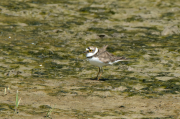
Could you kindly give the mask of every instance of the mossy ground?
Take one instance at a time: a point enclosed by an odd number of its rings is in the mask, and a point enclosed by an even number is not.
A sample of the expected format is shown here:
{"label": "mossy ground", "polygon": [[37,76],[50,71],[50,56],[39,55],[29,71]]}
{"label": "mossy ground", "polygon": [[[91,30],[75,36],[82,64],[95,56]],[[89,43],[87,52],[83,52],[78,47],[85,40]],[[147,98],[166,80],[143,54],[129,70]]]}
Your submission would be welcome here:
{"label": "mossy ground", "polygon": [[[180,3],[178,0],[151,0],[147,1],[137,0],[115,0],[111,1],[105,0],[97,1],[99,0],[59,0],[11,0],[7,1],[0,1],[0,91],[0,112],[1,118],[9,118],[18,119],[23,118],[30,119],[34,118],[38,119],[47,118],[75,119],[100,118],[106,119],[117,118],[154,118],[159,119],[180,118],[180,95],[180,85],[179,81],[180,71],[180,38],[178,34],[163,35],[162,32],[166,26],[179,25],[180,15],[179,9]],[[108,44],[108,51],[117,56],[125,56],[131,60],[127,62],[121,62],[114,65],[104,67],[104,72],[100,81],[94,80],[98,69],[87,62],[83,52],[87,46],[93,46],[102,47]],[[14,114],[16,95],[17,89],[19,92],[20,104],[18,108],[18,114]],[[47,115],[50,110],[53,112]]]}

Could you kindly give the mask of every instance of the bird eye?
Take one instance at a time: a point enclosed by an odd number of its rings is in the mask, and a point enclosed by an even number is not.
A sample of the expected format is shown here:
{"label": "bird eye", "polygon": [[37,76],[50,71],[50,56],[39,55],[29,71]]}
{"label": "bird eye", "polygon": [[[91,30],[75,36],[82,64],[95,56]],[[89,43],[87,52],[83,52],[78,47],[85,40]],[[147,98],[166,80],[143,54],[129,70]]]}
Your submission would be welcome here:
{"label": "bird eye", "polygon": [[90,50],[89,48],[89,52],[92,52],[91,48]]}

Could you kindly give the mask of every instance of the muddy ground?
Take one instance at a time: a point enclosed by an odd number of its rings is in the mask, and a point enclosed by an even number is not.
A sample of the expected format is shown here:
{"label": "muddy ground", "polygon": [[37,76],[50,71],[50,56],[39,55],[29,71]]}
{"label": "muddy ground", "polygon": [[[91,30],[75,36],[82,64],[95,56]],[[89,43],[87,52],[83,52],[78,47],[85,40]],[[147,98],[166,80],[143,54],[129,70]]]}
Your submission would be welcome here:
{"label": "muddy ground", "polygon": [[[179,35],[180,7],[180,0],[151,0],[147,1],[137,0],[111,0],[67,0],[10,0],[8,1],[0,1],[0,99],[0,118],[5,119],[42,119],[46,118],[55,119],[118,119],[122,118],[129,119],[175,119],[180,118],[180,85],[179,81],[180,71],[180,39]],[[117,56],[126,56],[130,61],[120,62],[111,66],[104,67],[104,71],[100,81],[94,79],[99,68],[89,65],[83,52],[87,46],[95,46],[100,48],[108,44],[107,50]],[[18,108],[16,100],[19,101]]]}

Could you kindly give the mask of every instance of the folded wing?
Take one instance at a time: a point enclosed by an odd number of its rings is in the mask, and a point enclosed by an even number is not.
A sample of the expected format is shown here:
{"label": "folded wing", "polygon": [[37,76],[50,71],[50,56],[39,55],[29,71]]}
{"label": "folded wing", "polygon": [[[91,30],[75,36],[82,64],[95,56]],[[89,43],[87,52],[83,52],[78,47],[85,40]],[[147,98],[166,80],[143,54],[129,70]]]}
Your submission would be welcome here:
{"label": "folded wing", "polygon": [[99,50],[98,54],[97,54],[100,60],[106,63],[110,63],[108,64],[114,63],[120,61],[124,61],[127,59],[124,57],[117,57],[110,53],[106,51],[106,48],[109,46],[107,45],[102,48],[100,49]]}

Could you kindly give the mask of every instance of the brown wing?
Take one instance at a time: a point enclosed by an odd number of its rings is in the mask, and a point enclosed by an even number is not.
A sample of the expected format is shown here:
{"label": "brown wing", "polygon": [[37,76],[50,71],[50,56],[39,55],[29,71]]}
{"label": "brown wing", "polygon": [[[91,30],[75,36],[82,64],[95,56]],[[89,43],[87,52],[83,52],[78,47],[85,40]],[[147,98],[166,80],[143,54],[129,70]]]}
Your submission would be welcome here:
{"label": "brown wing", "polygon": [[110,53],[106,51],[105,50],[102,54],[98,54],[100,55],[98,56],[100,60],[106,63],[111,62],[113,62],[117,60],[125,60],[125,58],[123,57],[117,57]]}
{"label": "brown wing", "polygon": [[117,60],[127,60],[123,57],[117,57],[110,53],[106,51],[106,48],[109,46],[107,45],[103,47],[104,48],[99,49],[98,53],[94,56],[99,57],[100,60],[106,63],[111,62],[113,62]]}

